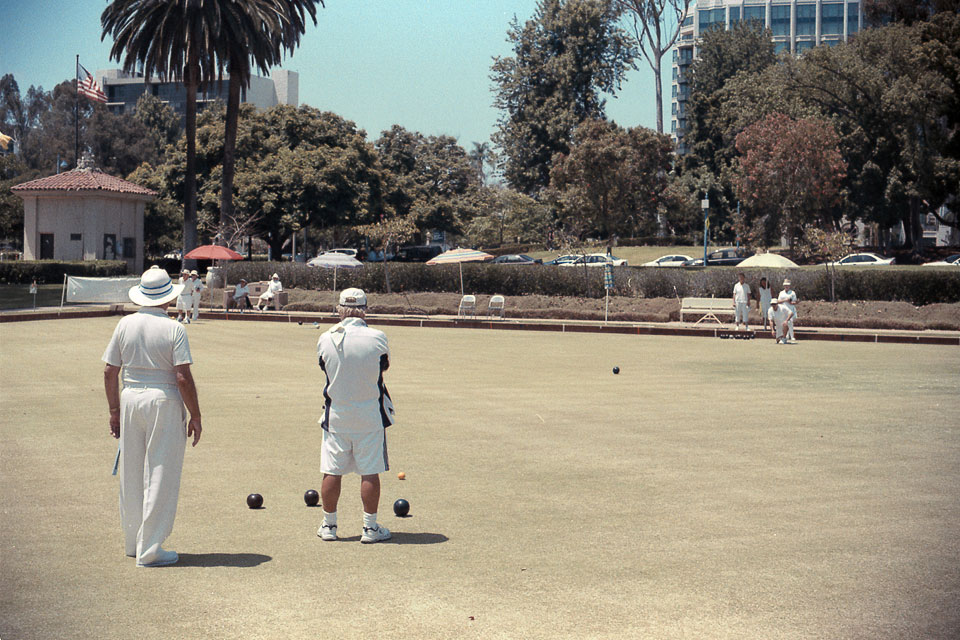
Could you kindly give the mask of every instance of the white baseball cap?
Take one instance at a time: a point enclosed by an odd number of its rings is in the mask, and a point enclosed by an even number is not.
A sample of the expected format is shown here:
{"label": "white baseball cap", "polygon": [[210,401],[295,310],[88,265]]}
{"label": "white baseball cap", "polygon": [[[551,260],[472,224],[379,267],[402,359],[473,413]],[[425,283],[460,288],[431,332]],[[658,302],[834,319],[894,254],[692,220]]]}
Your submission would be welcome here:
{"label": "white baseball cap", "polygon": [[339,305],[345,307],[367,307],[367,300],[365,292],[358,288],[349,288],[342,291],[339,298]]}
{"label": "white baseball cap", "polygon": [[139,284],[129,290],[128,295],[132,302],[141,306],[159,306],[175,299],[183,289],[184,285],[174,284],[165,270],[155,265],[142,274]]}

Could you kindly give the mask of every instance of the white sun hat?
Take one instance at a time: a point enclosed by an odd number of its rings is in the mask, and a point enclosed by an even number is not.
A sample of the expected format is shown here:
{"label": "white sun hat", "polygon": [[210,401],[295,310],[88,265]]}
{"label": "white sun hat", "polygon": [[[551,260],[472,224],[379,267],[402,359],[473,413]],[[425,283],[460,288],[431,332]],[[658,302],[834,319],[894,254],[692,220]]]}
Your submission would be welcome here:
{"label": "white sun hat", "polygon": [[342,291],[339,298],[339,305],[345,307],[367,307],[367,300],[365,292],[363,290],[356,288],[349,288]]}
{"label": "white sun hat", "polygon": [[132,302],[141,306],[158,306],[174,300],[180,293],[185,285],[174,284],[165,270],[155,265],[141,275],[140,283],[130,289],[128,295]]}
{"label": "white sun hat", "polygon": [[271,277],[271,279],[279,279],[279,275],[276,273],[274,273]]}

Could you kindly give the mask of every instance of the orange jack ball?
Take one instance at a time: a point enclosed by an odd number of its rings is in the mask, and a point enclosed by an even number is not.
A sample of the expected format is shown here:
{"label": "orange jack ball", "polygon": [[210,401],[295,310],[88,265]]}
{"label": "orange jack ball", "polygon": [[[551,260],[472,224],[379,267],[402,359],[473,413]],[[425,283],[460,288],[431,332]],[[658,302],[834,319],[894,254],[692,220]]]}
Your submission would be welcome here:
{"label": "orange jack ball", "polygon": [[406,478],[406,474],[402,471],[398,473],[398,478],[399,480],[403,480]]}

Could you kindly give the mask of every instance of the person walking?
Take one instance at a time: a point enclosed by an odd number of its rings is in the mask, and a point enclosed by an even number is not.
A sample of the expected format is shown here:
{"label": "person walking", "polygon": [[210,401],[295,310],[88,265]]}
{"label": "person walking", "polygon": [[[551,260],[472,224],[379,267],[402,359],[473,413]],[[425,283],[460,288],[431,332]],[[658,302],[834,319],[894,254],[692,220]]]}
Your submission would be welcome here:
{"label": "person walking", "polygon": [[798,300],[797,295],[792,288],[792,282],[788,279],[783,280],[783,289],[779,295],[780,303],[786,305],[791,312],[788,328],[788,334],[786,337],[789,343],[796,343],[794,336],[794,322],[797,317],[796,305]]}
{"label": "person walking", "polygon": [[733,301],[735,313],[736,330],[740,329],[741,319],[746,330],[749,331],[749,302],[751,293],[750,286],[745,281],[745,274],[742,272],[738,272],[738,282],[734,285],[733,292]]}
{"label": "person walking", "polygon": [[274,273],[272,276],[267,288],[259,297],[257,306],[258,310],[262,311],[269,307],[270,304],[278,293],[283,290],[282,284],[277,273]]}
{"label": "person walking", "polygon": [[768,328],[768,316],[772,298],[772,292],[766,276],[762,276],[760,280],[757,293],[758,309],[760,312],[764,331]]}
{"label": "person walking", "polygon": [[196,270],[192,270],[190,273],[190,285],[192,288],[192,320],[194,321],[198,320],[199,314],[199,309],[203,291],[205,287]]}
{"label": "person walking", "polygon": [[771,330],[772,334],[776,339],[777,344],[787,344],[787,334],[789,322],[792,320],[793,313],[785,302],[789,299],[788,296],[781,295],[777,298],[771,299],[771,306],[768,312],[769,319],[771,323]]}
{"label": "person walking", "polygon": [[317,348],[320,366],[326,376],[324,413],[319,421],[323,430],[321,457],[323,521],[316,534],[325,541],[337,540],[337,511],[343,475],[354,472],[361,476],[360,494],[363,507],[363,522],[362,543],[375,543],[391,538],[390,530],[377,523],[380,488],[379,474],[389,470],[385,429],[395,421],[392,401],[383,382],[383,373],[389,368],[389,349],[385,333],[367,326],[365,319],[367,299],[363,290],[352,288],[341,291],[337,310],[341,321],[319,337]]}
{"label": "person walking", "polygon": [[[154,266],[143,273],[139,285],[131,288],[128,295],[132,302],[140,306],[139,312],[123,317],[118,323],[102,358],[105,363],[104,383],[109,412],[110,435],[119,440],[118,465],[120,479],[119,504],[126,556],[135,557],[138,568],[171,565],[179,560],[178,554],[161,546],[172,531],[176,511],[186,440],[193,436],[193,447],[198,443],[202,430],[198,396],[191,370],[192,359],[185,327],[167,317],[167,309],[180,292],[182,285],[174,285],[165,270]],[[121,371],[123,387],[120,391]]]}
{"label": "person walking", "polygon": [[187,286],[190,280],[190,271],[186,269],[182,269],[179,281],[179,285],[181,285],[181,291],[177,298],[176,305],[177,313],[177,321],[189,323],[193,304],[192,288]]}

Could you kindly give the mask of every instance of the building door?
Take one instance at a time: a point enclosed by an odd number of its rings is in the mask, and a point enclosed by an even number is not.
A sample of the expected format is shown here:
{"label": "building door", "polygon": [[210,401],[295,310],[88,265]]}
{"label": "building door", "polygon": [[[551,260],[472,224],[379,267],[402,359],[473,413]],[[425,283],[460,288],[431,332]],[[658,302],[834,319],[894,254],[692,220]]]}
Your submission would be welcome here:
{"label": "building door", "polygon": [[39,258],[42,260],[54,260],[54,234],[40,233],[40,254]]}
{"label": "building door", "polygon": [[116,260],[116,234],[104,234],[103,245],[103,260]]}

